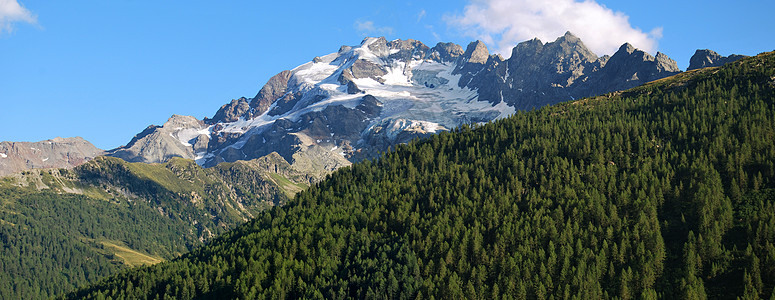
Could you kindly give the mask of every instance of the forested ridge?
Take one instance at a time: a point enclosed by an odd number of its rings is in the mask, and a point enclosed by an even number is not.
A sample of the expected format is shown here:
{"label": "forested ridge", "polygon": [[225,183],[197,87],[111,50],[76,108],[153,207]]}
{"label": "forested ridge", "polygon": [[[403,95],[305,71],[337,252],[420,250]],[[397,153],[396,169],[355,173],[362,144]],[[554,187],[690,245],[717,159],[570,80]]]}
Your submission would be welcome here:
{"label": "forested ridge", "polygon": [[286,298],[510,299],[515,298],[555,299],[646,298],[773,298],[775,281],[775,59],[775,53],[767,53],[721,67],[688,72],[626,91],[515,114],[511,117],[480,126],[466,127],[402,146],[373,161],[365,161],[337,171],[322,182],[297,195],[287,205],[262,212],[255,219],[174,260],[125,272],[69,294],[65,298],[121,299]]}
{"label": "forested ridge", "polygon": [[33,170],[0,179],[0,287],[0,299],[26,299],[51,298],[129,267],[171,259],[191,250],[213,237],[241,224],[262,210],[287,200],[286,194],[279,185],[271,181],[257,162],[230,163],[207,169],[202,168],[190,160],[174,159],[164,164],[128,163],[117,158],[100,157],[72,170]]}

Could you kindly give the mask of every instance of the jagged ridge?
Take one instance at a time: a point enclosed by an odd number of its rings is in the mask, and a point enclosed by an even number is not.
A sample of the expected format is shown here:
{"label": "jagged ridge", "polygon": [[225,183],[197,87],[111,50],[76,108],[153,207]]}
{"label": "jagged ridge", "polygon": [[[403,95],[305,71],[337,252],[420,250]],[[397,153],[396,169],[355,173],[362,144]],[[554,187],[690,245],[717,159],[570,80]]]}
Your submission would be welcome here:
{"label": "jagged ridge", "polygon": [[483,42],[477,41],[468,45],[465,52],[461,46],[450,43],[439,43],[431,48],[415,40],[400,40],[388,41],[383,38],[367,38],[358,46],[342,46],[337,52],[315,58],[311,61],[292,70],[281,72],[271,78],[255,97],[236,99],[221,107],[211,119],[183,124],[174,117],[164,126],[150,128],[153,132],[141,135],[127,146],[114,150],[112,154],[131,161],[160,162],[172,155],[195,159],[204,166],[213,166],[221,162],[253,159],[277,151],[289,164],[294,164],[298,157],[313,157],[324,162],[320,171],[329,171],[369,157],[412,139],[457,127],[463,124],[484,122],[504,117],[514,112],[612,91],[626,89],[680,72],[675,62],[662,53],[652,56],[625,43],[613,56],[599,57],[586,48],[581,40],[569,32],[547,44],[535,39],[517,44],[509,59],[490,54]]}

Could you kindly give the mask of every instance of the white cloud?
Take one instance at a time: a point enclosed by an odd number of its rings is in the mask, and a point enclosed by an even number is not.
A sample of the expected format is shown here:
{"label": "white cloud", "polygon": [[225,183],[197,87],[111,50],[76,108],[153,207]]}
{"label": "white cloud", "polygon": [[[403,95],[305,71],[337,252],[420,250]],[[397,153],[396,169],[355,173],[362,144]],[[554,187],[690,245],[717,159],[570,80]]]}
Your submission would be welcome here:
{"label": "white cloud", "polygon": [[417,16],[417,22],[420,22],[426,15],[426,9],[425,11],[424,9],[420,11]]}
{"label": "white cloud", "polygon": [[0,0],[0,35],[4,32],[13,32],[13,23],[18,22],[24,22],[32,24],[36,24],[38,18],[28,10],[22,6],[15,0]]}
{"label": "white cloud", "polygon": [[432,25],[425,25],[425,27],[431,34],[437,42],[441,42],[442,40],[441,36],[437,33]]}
{"label": "white cloud", "polygon": [[393,32],[393,28],[389,27],[376,27],[373,21],[362,21],[356,20],[354,26],[355,29],[362,35],[391,35]]}
{"label": "white cloud", "polygon": [[480,39],[487,44],[495,47],[494,51],[510,57],[511,50],[517,43],[537,37],[544,42],[551,42],[568,31],[579,37],[589,49],[599,55],[612,54],[624,43],[628,42],[640,49],[653,53],[657,48],[657,40],[662,36],[662,28],[655,28],[649,34],[629,24],[629,17],[621,12],[616,12],[592,0],[579,1],[571,0],[473,0],[466,6],[462,16],[449,16],[445,18],[449,24],[460,28],[467,35]]}

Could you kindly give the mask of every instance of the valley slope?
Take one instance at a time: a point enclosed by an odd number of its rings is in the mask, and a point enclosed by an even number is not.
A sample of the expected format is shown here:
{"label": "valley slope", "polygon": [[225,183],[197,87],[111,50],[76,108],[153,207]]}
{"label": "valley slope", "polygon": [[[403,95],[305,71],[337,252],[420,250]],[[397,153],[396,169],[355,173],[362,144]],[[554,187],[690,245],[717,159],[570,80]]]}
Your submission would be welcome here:
{"label": "valley slope", "polygon": [[285,203],[287,199],[316,179],[294,170],[281,158],[275,154],[256,160],[222,164],[216,167],[205,169],[190,160],[174,158],[163,164],[128,163],[118,158],[99,157],[73,169],[46,169],[26,171],[0,179],[0,292],[1,298],[18,299],[49,298],[129,267],[171,259],[196,247],[257,215],[261,210]]}

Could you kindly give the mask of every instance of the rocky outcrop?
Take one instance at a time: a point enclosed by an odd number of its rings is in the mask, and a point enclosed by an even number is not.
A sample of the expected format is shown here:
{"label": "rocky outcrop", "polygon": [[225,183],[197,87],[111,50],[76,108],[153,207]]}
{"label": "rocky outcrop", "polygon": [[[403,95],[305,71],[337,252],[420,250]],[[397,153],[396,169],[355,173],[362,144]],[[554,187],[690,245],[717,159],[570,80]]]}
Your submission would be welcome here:
{"label": "rocky outcrop", "polygon": [[173,157],[179,157],[189,159],[197,159],[197,153],[206,152],[210,137],[208,127],[204,122],[190,116],[173,115],[163,126],[152,125],[132,139],[127,145],[108,151],[108,155],[121,158],[129,162],[158,163],[167,161]]}
{"label": "rocky outcrop", "polygon": [[711,50],[707,49],[698,49],[695,53],[690,59],[690,63],[687,70],[691,70],[709,67],[716,67],[721,66],[727,63],[736,61],[747,56],[743,55],[738,55],[734,54],[727,56],[723,56]]}
{"label": "rocky outcrop", "polygon": [[87,141],[80,137],[62,138],[58,137],[53,139],[36,142],[0,142],[0,176],[6,176],[15,173],[31,169],[44,168],[70,168],[78,166],[94,158],[103,154],[104,150],[99,149]]}
{"label": "rocky outcrop", "polygon": [[245,115],[251,108],[247,98],[243,97],[232,101],[228,104],[223,105],[216,113],[211,122],[218,122],[225,123],[238,121],[240,117],[244,117]]}
{"label": "rocky outcrop", "polygon": [[431,49],[419,41],[411,39],[406,40],[396,40],[385,43],[390,52],[392,49],[392,51],[388,56],[388,60],[407,61],[414,59],[421,59],[425,58],[430,50]]}
{"label": "rocky outcrop", "polygon": [[369,78],[381,83],[384,83],[384,81],[381,77],[387,74],[387,71],[381,66],[367,60],[363,59],[358,59],[353,63],[351,68],[347,70],[351,73],[353,77],[357,79],[364,78]]}
{"label": "rocky outcrop", "polygon": [[429,51],[431,51],[427,57],[430,60],[442,63],[448,63],[458,61],[456,60],[465,53],[461,46],[453,43],[442,43],[440,42]]}
{"label": "rocky outcrop", "polygon": [[343,85],[346,86],[348,95],[349,94],[355,94],[362,93],[363,91],[359,89],[357,85],[353,81],[354,78],[350,70],[343,70],[338,78],[338,82]]}
{"label": "rocky outcrop", "polygon": [[212,119],[206,118],[203,121],[208,124],[227,123],[236,121],[240,118],[247,119],[251,119],[266,112],[275,101],[285,95],[288,82],[292,72],[287,70],[279,73],[270,78],[267,83],[263,86],[254,98],[250,99],[243,97],[239,99],[233,100],[229,103],[222,106],[216,113]]}

